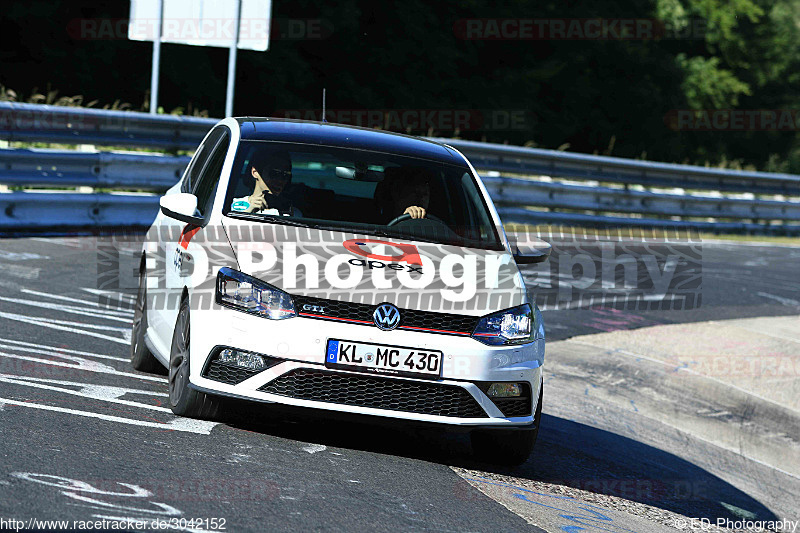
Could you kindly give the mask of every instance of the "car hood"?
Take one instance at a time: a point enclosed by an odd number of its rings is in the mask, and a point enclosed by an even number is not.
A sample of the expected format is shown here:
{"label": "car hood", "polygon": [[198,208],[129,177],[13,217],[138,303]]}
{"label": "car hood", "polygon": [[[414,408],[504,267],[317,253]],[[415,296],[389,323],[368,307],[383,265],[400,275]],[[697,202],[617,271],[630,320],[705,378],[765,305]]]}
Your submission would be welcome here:
{"label": "car hood", "polygon": [[239,270],[294,295],[331,300],[369,304],[391,303],[399,308],[454,313],[478,316],[519,305],[527,301],[527,295],[521,275],[511,255],[506,251],[484,250],[403,239],[255,222],[225,217],[223,224],[232,246]]}

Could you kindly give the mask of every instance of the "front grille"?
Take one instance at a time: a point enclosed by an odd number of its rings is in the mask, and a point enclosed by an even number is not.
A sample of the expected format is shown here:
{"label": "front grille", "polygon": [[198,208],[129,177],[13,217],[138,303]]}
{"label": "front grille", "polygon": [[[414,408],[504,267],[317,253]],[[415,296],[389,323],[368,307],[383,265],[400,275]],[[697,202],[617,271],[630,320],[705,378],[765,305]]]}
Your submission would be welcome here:
{"label": "front grille", "polygon": [[[356,323],[373,325],[373,314],[377,305],[349,302],[304,296],[293,296],[296,309],[300,315],[313,318],[350,321]],[[401,319],[398,329],[416,329],[438,333],[464,335],[471,335],[474,330],[479,318],[475,317],[455,314],[407,309],[400,309]],[[311,310],[312,306],[324,311]],[[310,309],[303,309],[306,305]]]}
{"label": "front grille", "polygon": [[240,383],[253,376],[261,372],[263,370],[254,370],[242,368],[238,366],[226,363],[222,363],[218,361],[211,361],[201,375],[210,379],[221,382],[233,385]]}
{"label": "front grille", "polygon": [[304,369],[296,369],[285,374],[260,388],[263,392],[300,399],[421,414],[463,418],[486,417],[487,415],[474,398],[463,388],[456,386],[379,377],[356,375],[336,372]]}
{"label": "front grille", "polygon": [[472,334],[479,318],[470,316],[405,309],[401,311],[401,326],[442,330],[447,330],[460,333]]}
{"label": "front grille", "polygon": [[[327,299],[293,295],[292,297],[295,303],[295,307],[300,314],[312,314],[317,315],[321,318],[324,317],[354,320],[362,320],[372,322],[372,314],[376,307],[375,305]],[[304,305],[314,306],[325,310],[321,312],[311,310],[305,310]]]}

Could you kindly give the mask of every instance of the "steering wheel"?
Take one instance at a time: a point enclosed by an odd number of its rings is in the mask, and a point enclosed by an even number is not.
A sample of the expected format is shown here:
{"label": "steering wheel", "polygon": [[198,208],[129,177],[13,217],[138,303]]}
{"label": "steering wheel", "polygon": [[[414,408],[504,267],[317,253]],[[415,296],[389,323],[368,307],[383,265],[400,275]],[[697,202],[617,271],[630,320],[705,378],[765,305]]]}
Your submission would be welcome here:
{"label": "steering wheel", "polygon": [[[386,226],[393,226],[399,223],[407,220],[412,219],[411,214],[405,213],[390,221]],[[435,216],[427,213],[425,217],[421,219],[413,219],[416,220],[431,220],[440,224],[446,225],[442,220]]]}

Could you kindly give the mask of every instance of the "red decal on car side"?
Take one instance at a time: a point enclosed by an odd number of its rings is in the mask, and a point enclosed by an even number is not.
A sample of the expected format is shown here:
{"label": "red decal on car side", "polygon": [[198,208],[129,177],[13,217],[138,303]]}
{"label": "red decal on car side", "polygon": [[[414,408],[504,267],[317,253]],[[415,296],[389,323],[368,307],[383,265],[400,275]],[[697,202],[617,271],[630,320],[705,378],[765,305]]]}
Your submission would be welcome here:
{"label": "red decal on car side", "polygon": [[180,246],[184,249],[188,249],[189,242],[193,237],[201,228],[197,226],[187,225],[183,230],[181,236],[180,242]]}

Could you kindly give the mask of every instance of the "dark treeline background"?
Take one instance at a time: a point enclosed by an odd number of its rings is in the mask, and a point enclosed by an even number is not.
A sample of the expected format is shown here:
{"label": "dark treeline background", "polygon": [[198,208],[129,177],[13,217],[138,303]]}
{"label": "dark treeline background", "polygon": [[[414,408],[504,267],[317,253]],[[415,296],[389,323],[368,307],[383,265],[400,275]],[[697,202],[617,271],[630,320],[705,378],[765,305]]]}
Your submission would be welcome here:
{"label": "dark treeline background", "polygon": [[[272,115],[281,110],[320,109],[322,87],[327,87],[329,109],[526,111],[524,128],[457,131],[464,138],[664,161],[748,167],[800,173],[800,142],[796,129],[764,131],[688,131],[676,129],[670,119],[678,109],[799,109],[800,45],[800,0],[588,0],[584,1],[398,0],[341,0],[325,3],[302,0],[274,0],[274,19],[322,20],[324,39],[273,39],[267,52],[239,51],[235,108],[236,115]],[[3,3],[0,83],[21,101],[52,88],[61,96],[82,95],[84,104],[96,99],[98,108],[119,100],[143,110],[149,93],[152,44],[124,39],[82,39],[74,30],[77,18],[128,18],[129,1],[26,0]],[[460,20],[477,18],[657,19],[680,33],[655,40],[465,40],[458,30]],[[166,110],[206,110],[212,118],[224,115],[228,50],[163,44],[159,103]],[[454,135],[444,130],[410,132],[418,134]]]}

